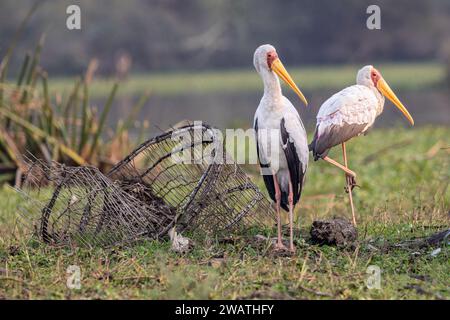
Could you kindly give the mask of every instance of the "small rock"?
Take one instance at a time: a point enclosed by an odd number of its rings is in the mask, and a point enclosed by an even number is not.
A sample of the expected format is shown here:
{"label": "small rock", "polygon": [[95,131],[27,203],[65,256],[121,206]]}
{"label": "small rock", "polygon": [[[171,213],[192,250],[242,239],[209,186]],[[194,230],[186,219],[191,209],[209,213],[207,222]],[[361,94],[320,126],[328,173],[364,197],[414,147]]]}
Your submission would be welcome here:
{"label": "small rock", "polygon": [[379,251],[379,249],[371,244],[368,244],[367,247],[368,250],[373,251]]}
{"label": "small rock", "polygon": [[256,239],[254,240],[261,242],[265,242],[269,240],[269,238],[263,235],[257,234],[254,238]]}
{"label": "small rock", "polygon": [[438,249],[433,250],[430,255],[432,256],[430,257],[435,257],[441,252],[441,248],[436,248]]}
{"label": "small rock", "polygon": [[177,233],[175,228],[172,228],[169,232],[169,236],[172,243],[171,249],[176,252],[181,254],[186,253],[190,251],[192,247],[192,243],[190,239],[186,237],[184,237]]}

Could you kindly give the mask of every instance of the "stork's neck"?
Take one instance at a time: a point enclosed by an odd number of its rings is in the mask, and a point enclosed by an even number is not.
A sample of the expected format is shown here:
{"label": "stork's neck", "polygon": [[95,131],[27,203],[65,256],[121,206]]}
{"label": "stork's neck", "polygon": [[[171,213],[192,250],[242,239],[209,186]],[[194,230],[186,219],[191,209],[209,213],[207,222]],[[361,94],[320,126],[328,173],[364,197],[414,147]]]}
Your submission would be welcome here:
{"label": "stork's neck", "polygon": [[370,88],[374,93],[378,102],[377,109],[376,107],[377,112],[377,116],[381,114],[383,110],[384,107],[385,99],[383,95],[381,93],[375,86],[371,86]]}
{"label": "stork's neck", "polygon": [[279,78],[273,72],[264,70],[261,74],[262,79],[264,84],[264,94],[263,99],[269,101],[271,106],[275,107],[281,105],[282,97],[282,93]]}

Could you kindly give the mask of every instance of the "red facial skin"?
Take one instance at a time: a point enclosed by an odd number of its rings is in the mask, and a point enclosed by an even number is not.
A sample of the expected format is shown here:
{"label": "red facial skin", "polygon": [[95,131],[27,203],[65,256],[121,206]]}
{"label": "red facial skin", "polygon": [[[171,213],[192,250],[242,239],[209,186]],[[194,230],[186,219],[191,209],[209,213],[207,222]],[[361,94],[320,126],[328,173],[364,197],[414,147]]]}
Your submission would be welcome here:
{"label": "red facial skin", "polygon": [[273,61],[275,61],[278,57],[277,53],[275,51],[271,51],[267,53],[267,64],[269,69],[271,70],[272,65]]}
{"label": "red facial skin", "polygon": [[371,72],[371,79],[375,87],[377,87],[377,84],[380,78],[381,78],[381,74],[380,73],[377,69],[373,68]]}

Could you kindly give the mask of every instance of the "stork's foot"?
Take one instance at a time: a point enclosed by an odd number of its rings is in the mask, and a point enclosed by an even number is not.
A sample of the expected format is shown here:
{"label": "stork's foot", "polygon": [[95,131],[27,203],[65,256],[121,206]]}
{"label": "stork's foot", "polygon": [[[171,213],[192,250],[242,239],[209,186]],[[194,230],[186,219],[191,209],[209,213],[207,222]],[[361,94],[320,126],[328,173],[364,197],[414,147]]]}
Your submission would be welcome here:
{"label": "stork's foot", "polygon": [[274,250],[277,251],[289,251],[288,249],[283,243],[277,242],[274,247]]}
{"label": "stork's foot", "polygon": [[359,187],[356,182],[356,178],[349,175],[346,176],[347,180],[347,184],[344,188],[346,193],[348,193],[354,189],[355,187]]}
{"label": "stork's foot", "polygon": [[295,254],[296,250],[296,247],[293,245],[291,245],[289,249],[289,251],[291,254]]}
{"label": "stork's foot", "polygon": [[[290,250],[286,245],[277,243],[278,244],[275,244],[273,249],[272,251],[272,255],[275,257],[291,257],[294,255],[294,251]],[[295,248],[294,249],[295,251]]]}

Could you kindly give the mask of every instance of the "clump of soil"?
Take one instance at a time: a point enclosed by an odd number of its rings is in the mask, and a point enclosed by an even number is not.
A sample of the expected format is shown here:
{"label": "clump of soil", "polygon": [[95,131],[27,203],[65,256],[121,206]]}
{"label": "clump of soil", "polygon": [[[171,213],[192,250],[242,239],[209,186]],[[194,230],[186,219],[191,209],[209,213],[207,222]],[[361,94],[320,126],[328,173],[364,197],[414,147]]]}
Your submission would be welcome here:
{"label": "clump of soil", "polygon": [[311,237],[310,241],[314,244],[323,245],[348,246],[353,244],[357,238],[357,231],[351,222],[347,220],[340,218],[335,218],[331,220],[317,221],[313,222],[310,232]]}

